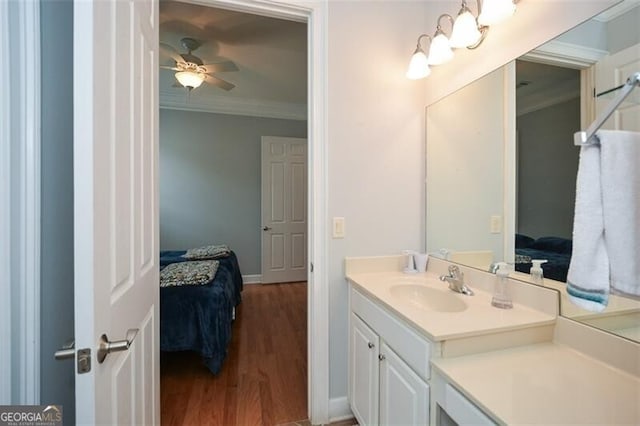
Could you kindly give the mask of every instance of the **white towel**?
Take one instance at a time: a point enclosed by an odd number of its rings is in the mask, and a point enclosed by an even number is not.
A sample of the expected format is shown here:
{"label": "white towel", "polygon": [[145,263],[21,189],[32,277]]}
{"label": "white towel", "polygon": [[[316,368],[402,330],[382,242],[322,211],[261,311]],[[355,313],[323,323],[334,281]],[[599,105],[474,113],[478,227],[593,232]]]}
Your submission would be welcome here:
{"label": "white towel", "polygon": [[640,273],[638,248],[640,239],[640,133],[602,130],[597,133],[601,143],[582,147],[580,152],[573,236],[573,253],[567,279],[567,291],[572,302],[583,308],[594,311],[601,311],[607,306],[609,293],[612,289],[632,295],[640,295]]}

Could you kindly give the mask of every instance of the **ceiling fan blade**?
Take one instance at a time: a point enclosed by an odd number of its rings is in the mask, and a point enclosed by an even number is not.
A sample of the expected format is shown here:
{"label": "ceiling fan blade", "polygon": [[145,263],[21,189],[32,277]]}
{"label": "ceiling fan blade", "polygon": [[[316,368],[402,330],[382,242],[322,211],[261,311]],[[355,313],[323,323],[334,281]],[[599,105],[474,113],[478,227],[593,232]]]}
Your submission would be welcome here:
{"label": "ceiling fan blade", "polygon": [[175,71],[180,71],[180,69],[176,67],[167,66],[161,65],[160,68],[163,69]]}
{"label": "ceiling fan blade", "polygon": [[207,74],[205,74],[205,80],[207,83],[220,88],[224,90],[229,91],[236,87],[235,85],[231,83],[214,76]]}
{"label": "ceiling fan blade", "polygon": [[203,61],[198,57],[192,54],[188,53],[184,53],[179,55],[182,57],[181,61],[189,63],[193,63],[197,65],[203,65]]}
{"label": "ceiling fan blade", "polygon": [[159,44],[160,50],[160,52],[172,58],[176,63],[179,62],[183,62],[183,60],[179,53],[171,46],[165,43],[161,43]]}
{"label": "ceiling fan blade", "polygon": [[226,72],[239,71],[239,69],[235,63],[231,61],[226,61],[224,62],[208,64],[203,65],[207,73]]}

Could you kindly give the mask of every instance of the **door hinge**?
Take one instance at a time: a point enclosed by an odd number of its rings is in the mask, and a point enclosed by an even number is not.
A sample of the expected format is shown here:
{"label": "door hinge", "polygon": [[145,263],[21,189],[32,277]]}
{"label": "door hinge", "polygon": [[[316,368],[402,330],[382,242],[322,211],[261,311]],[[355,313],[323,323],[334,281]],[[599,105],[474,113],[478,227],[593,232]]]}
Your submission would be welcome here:
{"label": "door hinge", "polygon": [[81,349],[77,351],[77,373],[82,374],[87,373],[91,371],[91,349],[87,348],[85,349]]}
{"label": "door hinge", "polygon": [[313,262],[310,262],[310,272],[313,272],[314,270],[314,266]]}

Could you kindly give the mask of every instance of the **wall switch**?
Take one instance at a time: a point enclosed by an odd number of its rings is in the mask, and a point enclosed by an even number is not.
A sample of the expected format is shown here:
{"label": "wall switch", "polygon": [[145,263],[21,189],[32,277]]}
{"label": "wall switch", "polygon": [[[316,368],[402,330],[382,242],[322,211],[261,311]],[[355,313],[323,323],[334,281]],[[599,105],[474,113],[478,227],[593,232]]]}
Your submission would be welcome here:
{"label": "wall switch", "polygon": [[333,227],[332,234],[333,238],[344,238],[345,236],[345,218],[343,217],[333,217]]}
{"label": "wall switch", "polygon": [[492,215],[490,218],[490,233],[494,234],[498,234],[502,232],[502,217],[499,215]]}

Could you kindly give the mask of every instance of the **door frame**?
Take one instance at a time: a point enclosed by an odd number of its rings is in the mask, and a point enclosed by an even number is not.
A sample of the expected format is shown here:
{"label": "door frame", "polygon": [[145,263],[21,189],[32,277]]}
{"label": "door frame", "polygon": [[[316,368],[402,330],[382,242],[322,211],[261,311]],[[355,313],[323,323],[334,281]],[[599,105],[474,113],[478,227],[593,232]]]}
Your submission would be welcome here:
{"label": "door frame", "polygon": [[0,350],[0,373],[11,380],[3,380],[0,386],[0,401],[15,404],[38,404],[40,399],[40,148],[41,141],[40,126],[41,107],[40,98],[40,3],[36,1],[24,2],[0,2],[0,56],[8,66],[0,72],[3,81],[8,82],[9,96],[3,96],[0,102],[0,164],[2,172],[0,187],[0,230],[5,237],[0,245],[1,280],[0,295],[0,337],[5,343]]}
{"label": "door frame", "polygon": [[328,198],[327,194],[328,182],[327,125],[327,94],[328,90],[327,69],[327,25],[328,5],[326,1],[283,0],[279,2],[266,0],[180,0],[190,3],[283,19],[307,23],[307,45],[308,67],[307,75],[308,171],[308,259],[309,265],[307,274],[308,290],[307,308],[308,374],[308,413],[312,424],[324,424],[329,422],[329,324],[328,257]]}

